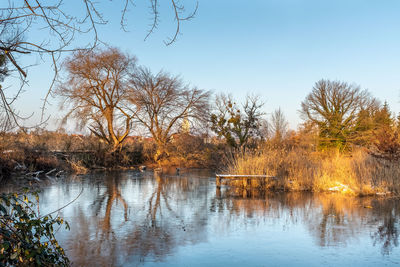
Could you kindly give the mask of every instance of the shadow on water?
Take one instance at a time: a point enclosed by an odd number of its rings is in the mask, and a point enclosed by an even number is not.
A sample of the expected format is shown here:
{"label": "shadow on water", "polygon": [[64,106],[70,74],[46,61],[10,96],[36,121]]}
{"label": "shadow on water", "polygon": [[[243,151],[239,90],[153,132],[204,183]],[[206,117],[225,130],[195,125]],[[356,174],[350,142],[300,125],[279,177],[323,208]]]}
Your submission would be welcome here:
{"label": "shadow on water", "polygon": [[[250,228],[261,236],[264,233],[275,242],[281,242],[282,251],[278,250],[279,246],[274,247],[277,253],[286,253],[286,248],[293,245],[284,240],[286,234],[289,240],[294,235],[304,235],[301,242],[310,240],[309,248],[323,248],[330,249],[360,246],[390,258],[398,247],[400,207],[399,199],[355,198],[334,194],[286,193],[268,193],[252,190],[224,187],[220,190],[216,189],[213,174],[208,172],[173,173],[160,175],[152,172],[110,172],[69,178],[62,182],[52,184],[42,190],[41,203],[41,210],[54,210],[75,197],[83,186],[84,192],[80,198],[61,212],[71,226],[71,232],[60,231],[57,235],[62,245],[75,266],[108,266],[171,263],[174,257],[182,258],[186,257],[181,250],[186,247],[195,247],[204,249],[207,257],[213,260],[221,256],[221,240],[225,240],[224,246],[233,246],[237,242],[247,245],[240,250],[244,255],[267,245],[261,242],[253,242],[239,239],[242,232],[245,240]],[[296,232],[284,231],[301,225],[304,233],[296,228]],[[282,263],[279,258],[275,263]],[[332,260],[338,256],[333,254]]]}

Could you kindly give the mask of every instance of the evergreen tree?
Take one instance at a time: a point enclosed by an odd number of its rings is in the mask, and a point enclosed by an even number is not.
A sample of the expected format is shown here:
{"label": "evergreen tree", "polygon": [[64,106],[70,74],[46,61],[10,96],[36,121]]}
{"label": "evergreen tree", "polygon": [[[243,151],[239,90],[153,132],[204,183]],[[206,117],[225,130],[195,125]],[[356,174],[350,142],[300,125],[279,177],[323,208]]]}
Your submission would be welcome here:
{"label": "evergreen tree", "polygon": [[390,109],[388,104],[385,100],[385,102],[382,108],[377,112],[376,113],[374,117],[374,126],[375,130],[382,128],[389,128],[393,126],[394,126],[394,121],[392,117]]}
{"label": "evergreen tree", "polygon": [[390,110],[389,106],[386,101],[383,106],[375,115],[373,119],[374,127],[372,138],[372,153],[376,156],[385,158],[391,160],[395,160],[400,158],[400,141],[395,120],[394,120]]}

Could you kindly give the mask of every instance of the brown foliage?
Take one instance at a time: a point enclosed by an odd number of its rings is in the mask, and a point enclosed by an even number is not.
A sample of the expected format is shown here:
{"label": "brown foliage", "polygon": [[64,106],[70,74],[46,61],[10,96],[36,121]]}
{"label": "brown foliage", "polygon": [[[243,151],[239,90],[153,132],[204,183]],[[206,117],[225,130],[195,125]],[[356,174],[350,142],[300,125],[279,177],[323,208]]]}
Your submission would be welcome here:
{"label": "brown foliage", "polygon": [[398,132],[389,127],[385,127],[378,130],[374,135],[375,139],[372,151],[372,153],[374,156],[390,160],[400,160],[400,141]]}

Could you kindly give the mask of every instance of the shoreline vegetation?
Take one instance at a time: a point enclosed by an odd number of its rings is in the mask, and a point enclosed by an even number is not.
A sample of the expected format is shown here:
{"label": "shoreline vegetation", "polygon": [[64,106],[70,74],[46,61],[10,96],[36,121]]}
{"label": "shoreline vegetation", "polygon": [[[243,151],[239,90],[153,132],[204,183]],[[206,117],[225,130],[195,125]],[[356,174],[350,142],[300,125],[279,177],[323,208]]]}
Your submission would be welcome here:
{"label": "shoreline vegetation", "polygon": [[[253,175],[263,174],[276,177],[273,179],[266,178],[264,182],[257,179],[251,179],[250,188],[259,189],[266,191],[287,191],[332,192],[354,196],[367,196],[371,195],[384,196],[398,196],[400,192],[400,182],[398,178],[400,175],[400,168],[398,163],[387,159],[374,157],[364,149],[359,149],[351,153],[344,154],[334,150],[326,152],[311,152],[297,148],[282,149],[276,148],[266,148],[256,153],[249,153],[239,156],[232,161],[226,169],[226,173],[234,174]],[[231,184],[235,186],[242,187],[241,181],[232,181]]]}
{"label": "shoreline vegetation", "polygon": [[362,90],[359,86],[341,81],[319,80],[301,103],[300,114],[303,122],[297,130],[290,130],[284,114],[280,108],[274,111],[267,118],[261,96],[248,95],[238,103],[231,95],[220,94],[213,96],[211,92],[188,84],[180,77],[163,71],[155,73],[145,66],[138,66],[136,56],[121,52],[118,48],[105,48],[88,51],[76,51],[65,60],[66,76],[57,83],[55,92],[66,112],[59,127],[63,127],[71,118],[79,130],[86,131],[85,135],[67,134],[65,130],[51,131],[40,129],[8,128],[0,132],[0,181],[14,174],[25,177],[28,183],[40,182],[41,177],[56,177],[66,172],[82,174],[92,170],[128,169],[137,168],[142,165],[155,168],[166,167],[215,169],[233,175],[267,175],[277,177],[258,185],[254,180],[251,186],[266,190],[329,192],[338,192],[351,195],[400,195],[400,117],[391,112],[387,102],[383,104],[366,90]]}
{"label": "shoreline vegetation", "polygon": [[[359,86],[339,81],[321,80],[316,83],[301,105],[300,113],[304,121],[297,131],[291,131],[281,109],[273,112],[266,126],[268,135],[267,140],[258,144],[256,148],[251,150],[240,145],[241,151],[227,165],[226,172],[232,175],[236,174],[249,175],[253,174],[275,176],[277,179],[270,179],[259,185],[253,179],[251,186],[260,187],[264,190],[306,191],[317,192],[339,192],[345,194],[357,196],[371,195],[398,196],[400,192],[400,117],[392,113],[387,103],[382,104],[366,90],[362,90]],[[234,123],[241,115],[219,120],[219,124],[227,125],[220,134],[231,138],[231,133],[238,127],[230,128],[229,123]],[[231,107],[231,101],[225,101]]]}
{"label": "shoreline vegetation", "polygon": [[[18,183],[40,183],[42,179],[58,177],[65,174],[84,174],[95,170],[138,169],[142,165],[152,168],[163,167],[196,168],[211,168],[227,174],[252,175],[266,175],[275,177],[261,182],[253,178],[248,188],[265,191],[283,191],[334,192],[354,196],[377,195],[387,197],[400,195],[400,169],[398,159],[385,156],[379,156],[366,148],[356,148],[349,152],[342,152],[338,149],[316,150],[308,138],[302,132],[292,133],[284,141],[271,140],[259,143],[259,147],[242,151],[233,152],[217,139],[212,140],[206,143],[204,138],[196,136],[186,136],[186,146],[176,143],[183,140],[177,137],[169,148],[170,152],[168,157],[162,161],[155,162],[153,156],[156,151],[155,144],[148,140],[129,138],[122,151],[110,152],[106,144],[99,141],[96,137],[45,131],[35,131],[28,134],[23,132],[3,134],[1,138],[1,152],[0,156],[1,166],[1,178],[4,182],[11,177],[18,177]],[[243,188],[242,181],[230,181],[229,185],[239,188]],[[198,141],[197,148],[193,145]]]}
{"label": "shoreline vegetation", "polygon": [[82,174],[97,170],[136,169],[143,165],[149,168],[168,167],[191,168],[216,168],[217,159],[222,152],[221,144],[206,143],[203,136],[193,136],[185,133],[176,135],[168,148],[168,156],[156,162],[153,157],[157,153],[156,145],[151,138],[135,137],[128,136],[121,150],[112,151],[107,143],[94,136],[89,136],[42,130],[36,130],[31,132],[3,133],[0,137],[0,181],[10,180],[14,177],[24,178],[29,182],[39,182],[38,178],[58,177],[67,173]]}

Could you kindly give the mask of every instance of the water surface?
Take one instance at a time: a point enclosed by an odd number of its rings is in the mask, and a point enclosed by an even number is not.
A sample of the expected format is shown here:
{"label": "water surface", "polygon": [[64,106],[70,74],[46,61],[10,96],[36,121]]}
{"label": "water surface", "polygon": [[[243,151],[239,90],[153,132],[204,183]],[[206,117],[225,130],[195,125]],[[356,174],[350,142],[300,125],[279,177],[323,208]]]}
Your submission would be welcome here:
{"label": "water surface", "polygon": [[56,235],[74,266],[322,266],[389,266],[400,264],[400,250],[398,246],[400,203],[398,199],[354,198],[334,194],[276,193],[265,194],[255,191],[246,191],[224,187],[216,190],[214,174],[206,171],[192,171],[178,176],[174,174],[155,175],[151,172],[113,172],[71,177],[50,183],[41,190],[41,212],[45,213],[63,206],[72,200],[83,190],[79,198],[59,213],[70,223],[71,231],[59,230]]}

